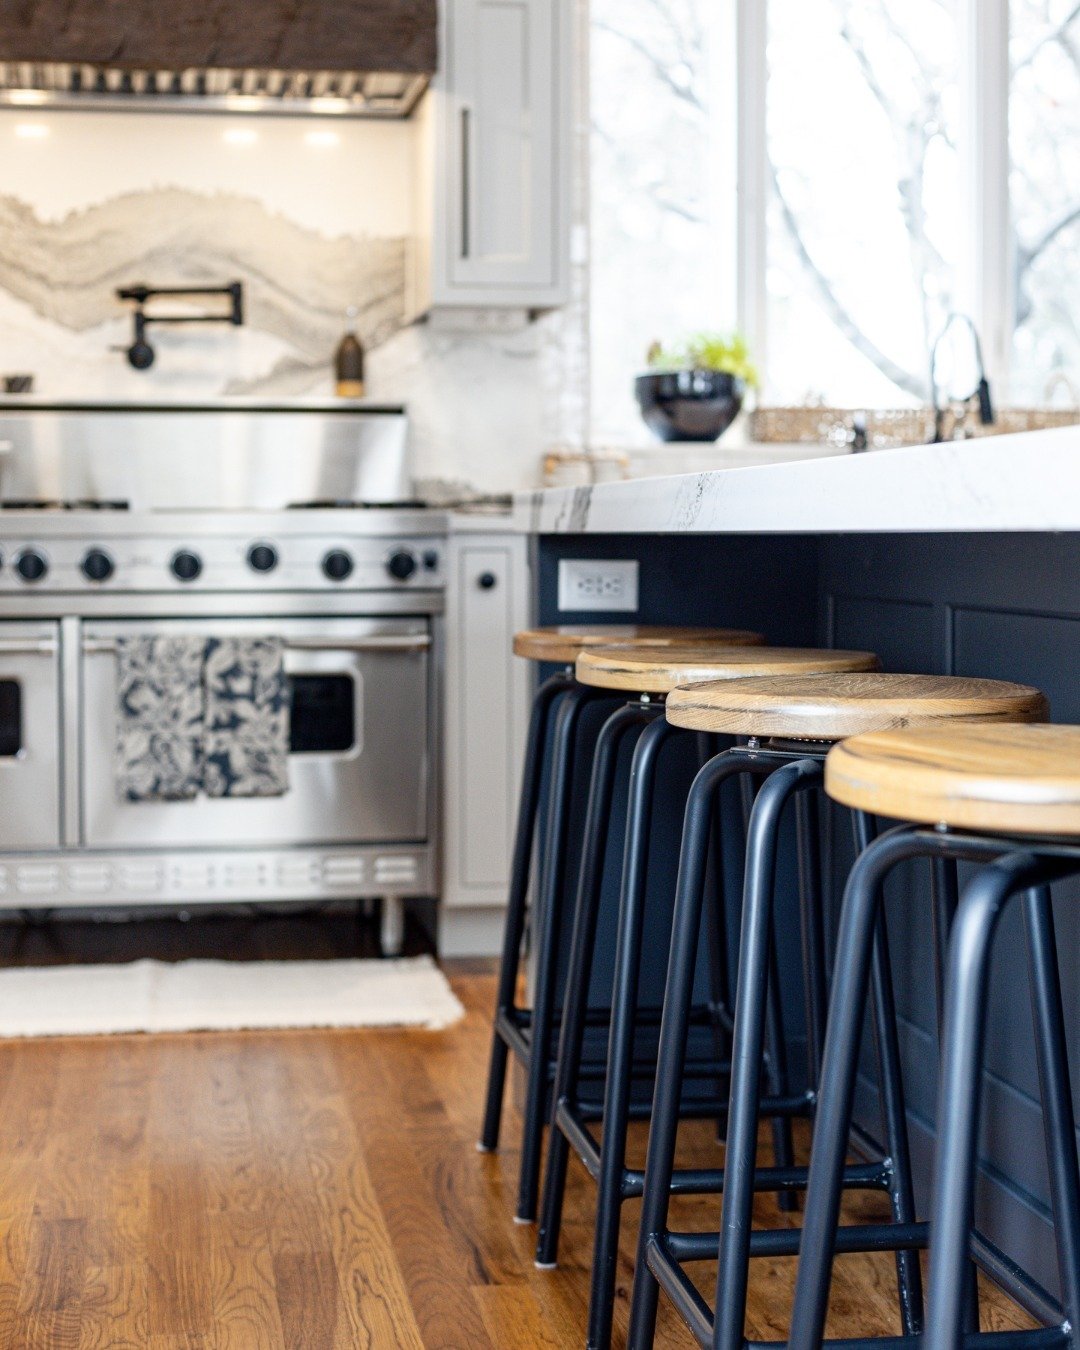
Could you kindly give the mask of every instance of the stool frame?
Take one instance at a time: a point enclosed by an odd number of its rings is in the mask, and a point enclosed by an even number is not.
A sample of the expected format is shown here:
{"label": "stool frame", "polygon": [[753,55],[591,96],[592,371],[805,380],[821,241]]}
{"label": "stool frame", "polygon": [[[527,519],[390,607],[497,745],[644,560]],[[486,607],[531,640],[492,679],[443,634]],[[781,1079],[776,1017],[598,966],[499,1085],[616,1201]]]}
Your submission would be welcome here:
{"label": "stool frame", "polygon": [[[492,1045],[479,1150],[487,1153],[498,1148],[508,1057],[511,1051],[526,1070],[526,1094],[515,1221],[532,1223],[536,1214],[547,1093],[554,1073],[553,1040],[558,1019],[555,1007],[557,973],[555,969],[566,882],[571,797],[576,754],[576,736],[583,708],[606,692],[577,683],[569,667],[548,677],[539,687],[533,701],[526,746],[492,1034]],[[537,874],[536,897],[532,910],[533,938],[537,951],[535,992],[531,1009],[516,1004],[523,941],[529,916],[529,889],[534,870]],[[545,838],[534,869],[533,863],[549,726],[552,730]]]}
{"label": "stool frame", "polygon": [[[723,1350],[745,1348],[744,1323],[750,1259],[797,1254],[802,1236],[800,1229],[753,1230],[752,1209],[754,1191],[798,1191],[808,1186],[807,1167],[757,1168],[757,1129],[766,1031],[775,865],[782,812],[791,800],[807,825],[814,819],[811,806],[799,807],[798,798],[821,790],[826,744],[752,740],[747,746],[722,753],[703,767],[692,786],[686,809],[632,1303],[629,1350],[646,1350],[653,1345],[659,1293],[662,1286],[700,1344]],[[724,1195],[719,1233],[676,1233],[667,1227],[687,1029],[686,1015],[700,923],[708,833],[720,784],[736,772],[764,774],[751,815],[748,834],[725,1166],[710,1189]],[[874,982],[873,1012],[880,1074],[888,1089],[880,1094],[886,1157],[845,1167],[842,1157],[838,1188],[879,1189],[889,1194],[895,1223],[862,1226],[839,1235],[842,1251],[897,1249],[897,1275],[906,1326],[915,1331],[921,1302],[918,1264],[904,1241],[890,1241],[914,1222],[914,1199],[884,918],[871,937]],[[797,1114],[813,1117],[817,1111],[824,1036],[823,984],[811,981],[807,992],[810,1084]],[[717,1259],[715,1316],[681,1268],[684,1262]],[[803,887],[804,944],[822,942],[823,906],[811,888]],[[803,852],[807,866],[816,857],[809,839]]]}
{"label": "stool frame", "polygon": [[[612,739],[605,755],[598,746],[586,828],[590,857],[583,861],[554,1090],[552,1120],[537,1247],[537,1265],[546,1269],[555,1265],[570,1148],[575,1151],[598,1186],[587,1337],[589,1350],[606,1350],[611,1338],[622,1202],[643,1193],[644,1171],[627,1167],[626,1149],[629,1120],[649,1118],[652,1103],[632,1103],[635,1031],[650,1020],[637,1006],[646,900],[647,861],[657,765],[661,749],[673,737],[697,734],[707,763],[712,737],[680,729],[665,720],[663,702],[641,701],[618,711],[606,723],[600,740]],[[633,730],[639,731],[630,773],[606,1076],[602,1106],[581,1100],[582,1056],[590,973],[601,899],[600,888],[618,740]],[[720,1128],[727,1122],[728,1041],[734,1024],[726,965],[726,931],[718,911],[723,893],[707,909],[710,986],[709,1007],[689,1014],[689,1023],[709,1022],[714,1032],[714,1057],[684,1065],[684,1077],[716,1078],[719,1093],[679,1103],[680,1118],[716,1117]],[[775,953],[770,947],[770,976],[764,1061],[769,1095],[760,1099],[761,1114],[773,1117],[775,1176],[781,1179],[794,1165],[790,1120],[806,1111],[807,1095],[789,1091]],[[722,1186],[722,1169],[681,1169],[670,1180],[673,1194],[712,1193]],[[818,924],[818,939],[809,939],[809,958],[815,961],[822,978],[807,982],[811,998],[821,998],[812,1015],[815,1024],[824,1025],[823,935]],[[769,762],[736,754],[724,762],[745,781],[771,771]],[[590,1131],[591,1122],[603,1120],[603,1142]],[[805,854],[819,865],[815,845],[807,843]],[[793,1193],[778,1187],[780,1196],[794,1207]],[[653,1078],[656,1068],[651,1062],[643,1068]],[[720,849],[714,849],[714,863],[720,864]],[[810,903],[800,887],[802,906]]]}
{"label": "stool frame", "polygon": [[[958,904],[947,946],[947,973],[938,1009],[942,1056],[937,1112],[938,1132],[930,1222],[898,1227],[888,1245],[930,1246],[929,1297],[925,1334],[844,1342],[845,1347],[921,1347],[926,1350],[1001,1350],[1080,1345],[1080,1185],[1066,1040],[1049,883],[1080,874],[1080,846],[1006,835],[983,835],[900,825],[869,845],[856,861],[846,888],[837,947],[836,975],[823,1063],[822,1099],[816,1125],[789,1349],[818,1350],[822,1343],[837,1235],[841,1178],[850,1122],[866,984],[868,949],[883,911],[883,885],[889,873],[905,859],[931,858],[937,881],[960,861],[981,864]],[[1062,1298],[1058,1302],[973,1226],[977,1136],[985,1026],[985,1004],[994,934],[1005,906],[1015,895],[1022,898],[1044,1132]],[[979,1332],[973,1261],[1045,1327],[1039,1331]],[[935,919],[939,952],[947,935],[938,886]]]}

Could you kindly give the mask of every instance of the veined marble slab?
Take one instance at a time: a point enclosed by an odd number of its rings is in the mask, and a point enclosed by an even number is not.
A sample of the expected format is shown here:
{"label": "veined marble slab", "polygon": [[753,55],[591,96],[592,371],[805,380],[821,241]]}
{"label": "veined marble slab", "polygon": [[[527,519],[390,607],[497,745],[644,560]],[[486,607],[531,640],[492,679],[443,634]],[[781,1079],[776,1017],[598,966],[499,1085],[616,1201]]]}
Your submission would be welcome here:
{"label": "veined marble slab", "polygon": [[517,494],[513,516],[519,528],[534,533],[790,533],[968,531],[1080,531],[1080,426],[1020,434],[759,466]]}

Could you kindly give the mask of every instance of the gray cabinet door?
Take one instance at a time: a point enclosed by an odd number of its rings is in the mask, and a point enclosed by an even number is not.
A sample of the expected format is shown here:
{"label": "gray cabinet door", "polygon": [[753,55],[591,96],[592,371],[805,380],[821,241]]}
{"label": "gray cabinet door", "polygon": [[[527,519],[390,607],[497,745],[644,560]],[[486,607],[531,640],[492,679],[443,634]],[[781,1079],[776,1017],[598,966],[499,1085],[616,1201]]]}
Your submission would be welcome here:
{"label": "gray cabinet door", "polygon": [[521,760],[528,713],[528,664],[511,655],[512,633],[527,623],[528,590],[526,540],[476,537],[452,540],[447,619],[446,724],[446,861],[443,904],[453,907],[504,906],[513,844]]}
{"label": "gray cabinet door", "polygon": [[566,0],[452,0],[445,10],[446,67],[439,94],[442,119],[441,257],[437,260],[434,281],[436,303],[541,305],[558,303],[565,298],[569,192],[568,127],[571,94],[567,55],[569,20]]}

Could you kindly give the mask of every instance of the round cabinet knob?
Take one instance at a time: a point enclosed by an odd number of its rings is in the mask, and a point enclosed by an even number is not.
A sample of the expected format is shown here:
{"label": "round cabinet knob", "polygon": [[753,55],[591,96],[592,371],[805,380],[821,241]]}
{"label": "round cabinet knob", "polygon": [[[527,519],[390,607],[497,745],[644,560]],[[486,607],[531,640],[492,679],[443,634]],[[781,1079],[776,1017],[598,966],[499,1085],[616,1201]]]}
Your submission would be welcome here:
{"label": "round cabinet knob", "polygon": [[329,579],[336,581],[341,581],[345,579],[352,573],[354,567],[353,558],[344,550],[336,549],[328,551],[322,562],[322,570]]}
{"label": "round cabinet knob", "polygon": [[494,589],[497,584],[497,578],[494,573],[487,571],[480,574],[477,580],[477,584],[481,589],[488,590]]}
{"label": "round cabinet knob", "polygon": [[98,548],[91,548],[84,556],[81,563],[81,571],[88,580],[96,582],[104,582],[112,576],[115,570],[115,565],[113,560],[107,552]]}
{"label": "round cabinet knob", "polygon": [[177,579],[186,582],[194,581],[201,573],[203,564],[198,555],[188,550],[179,550],[173,556],[170,563],[170,570]]}
{"label": "round cabinet knob", "polygon": [[409,551],[403,549],[394,552],[387,561],[386,566],[387,570],[391,576],[400,581],[405,582],[413,575],[417,568],[417,561],[415,556]]}
{"label": "round cabinet knob", "polygon": [[34,549],[26,549],[19,553],[14,564],[16,572],[24,581],[33,582],[41,580],[46,574],[48,570],[48,564],[44,554]]}
{"label": "round cabinet knob", "polygon": [[253,570],[264,573],[271,571],[277,566],[279,559],[277,551],[272,545],[264,543],[256,543],[251,546],[247,553],[247,562]]}

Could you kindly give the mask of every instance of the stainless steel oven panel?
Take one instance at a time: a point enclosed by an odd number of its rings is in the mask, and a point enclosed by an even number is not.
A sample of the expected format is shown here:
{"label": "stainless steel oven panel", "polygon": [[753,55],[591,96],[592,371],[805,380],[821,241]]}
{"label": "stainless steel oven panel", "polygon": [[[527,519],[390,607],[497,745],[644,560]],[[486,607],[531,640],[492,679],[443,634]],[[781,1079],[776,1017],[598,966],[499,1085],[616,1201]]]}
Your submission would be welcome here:
{"label": "stainless steel oven panel", "polygon": [[59,625],[51,622],[0,622],[0,850],[54,848],[60,844],[60,728]]}
{"label": "stainless steel oven panel", "polygon": [[[429,732],[430,633],[428,620],[419,618],[324,618],[316,619],[203,619],[89,622],[83,624],[82,841],[88,848],[237,847],[421,841],[427,838],[431,746]],[[280,798],[197,799],[190,802],[127,802],[115,790],[114,756],[117,720],[117,639],[125,635],[178,634],[276,636],[286,643],[286,668],[291,677],[341,677],[351,682],[355,732],[347,744],[289,755],[289,791]]]}

